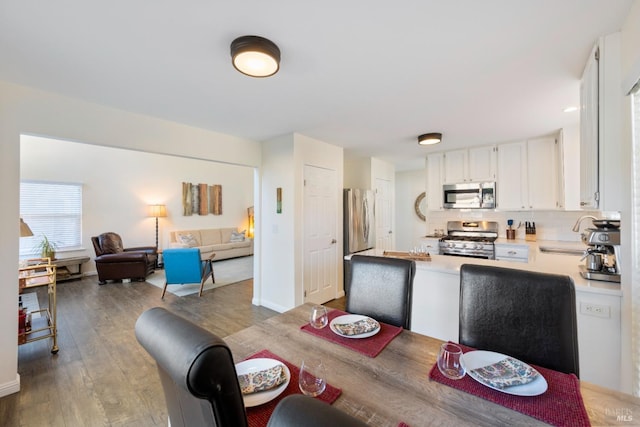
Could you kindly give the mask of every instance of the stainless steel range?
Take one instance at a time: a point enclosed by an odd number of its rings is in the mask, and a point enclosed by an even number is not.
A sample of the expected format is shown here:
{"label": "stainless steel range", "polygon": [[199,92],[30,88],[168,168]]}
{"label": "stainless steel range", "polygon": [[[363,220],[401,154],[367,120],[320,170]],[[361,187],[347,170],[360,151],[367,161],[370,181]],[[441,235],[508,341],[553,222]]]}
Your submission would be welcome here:
{"label": "stainless steel range", "polygon": [[476,258],[495,259],[494,241],[498,238],[498,223],[491,221],[447,221],[447,235],[440,239],[439,244],[439,253],[442,255],[451,255],[471,257]]}

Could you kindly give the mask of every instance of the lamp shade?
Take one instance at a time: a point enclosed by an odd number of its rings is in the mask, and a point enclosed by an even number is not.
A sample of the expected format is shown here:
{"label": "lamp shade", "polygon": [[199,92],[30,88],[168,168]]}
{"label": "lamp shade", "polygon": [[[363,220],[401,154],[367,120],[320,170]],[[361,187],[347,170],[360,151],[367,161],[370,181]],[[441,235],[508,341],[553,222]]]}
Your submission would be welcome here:
{"label": "lamp shade", "polygon": [[148,216],[157,218],[160,217],[166,217],[167,215],[166,206],[162,204],[158,204],[156,205],[150,205],[148,206],[149,214]]}
{"label": "lamp shade", "polygon": [[428,134],[419,135],[418,140],[419,145],[431,145],[440,143],[442,139],[442,134],[440,133],[426,133]]}
{"label": "lamp shade", "polygon": [[33,236],[33,233],[29,226],[24,222],[22,218],[20,218],[20,237],[28,237]]}
{"label": "lamp shade", "polygon": [[231,44],[231,50],[232,64],[239,72],[252,77],[267,77],[273,75],[278,72],[280,63],[280,50],[274,43],[267,39],[257,36],[243,36],[235,39]]}

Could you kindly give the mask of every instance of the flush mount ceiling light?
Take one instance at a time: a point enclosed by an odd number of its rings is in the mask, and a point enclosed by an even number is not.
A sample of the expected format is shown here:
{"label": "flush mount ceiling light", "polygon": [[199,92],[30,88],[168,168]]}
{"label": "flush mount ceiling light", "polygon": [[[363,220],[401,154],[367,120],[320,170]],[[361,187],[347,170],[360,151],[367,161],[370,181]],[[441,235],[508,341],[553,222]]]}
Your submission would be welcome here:
{"label": "flush mount ceiling light", "polygon": [[267,39],[257,36],[244,36],[236,38],[232,43],[230,48],[233,66],[240,72],[251,77],[268,77],[275,74],[279,70],[280,56],[280,50],[274,43]]}
{"label": "flush mount ceiling light", "polygon": [[440,133],[426,133],[428,134],[419,135],[418,140],[419,145],[432,145],[440,143],[442,138],[442,134]]}

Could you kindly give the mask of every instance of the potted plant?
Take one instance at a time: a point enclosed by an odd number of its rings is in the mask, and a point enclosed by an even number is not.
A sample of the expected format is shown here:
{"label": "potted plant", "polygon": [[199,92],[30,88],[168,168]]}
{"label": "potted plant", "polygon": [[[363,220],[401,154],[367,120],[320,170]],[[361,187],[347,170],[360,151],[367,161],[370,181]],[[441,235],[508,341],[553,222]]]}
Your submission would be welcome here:
{"label": "potted plant", "polygon": [[34,249],[35,252],[43,258],[50,258],[51,260],[55,259],[55,254],[57,249],[57,245],[54,241],[50,241],[44,234],[42,238],[39,242]]}

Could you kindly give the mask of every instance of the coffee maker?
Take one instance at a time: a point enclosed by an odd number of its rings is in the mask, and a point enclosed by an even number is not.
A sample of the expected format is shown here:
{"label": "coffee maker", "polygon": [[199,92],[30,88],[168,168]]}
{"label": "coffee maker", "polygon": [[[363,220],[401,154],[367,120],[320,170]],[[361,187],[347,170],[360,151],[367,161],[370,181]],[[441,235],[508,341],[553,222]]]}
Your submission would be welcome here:
{"label": "coffee maker", "polygon": [[582,259],[585,260],[585,265],[580,265],[580,272],[582,277],[591,280],[596,280],[620,283],[619,255],[620,241],[619,221],[618,224],[612,224],[585,229],[581,236],[582,241],[588,246]]}

